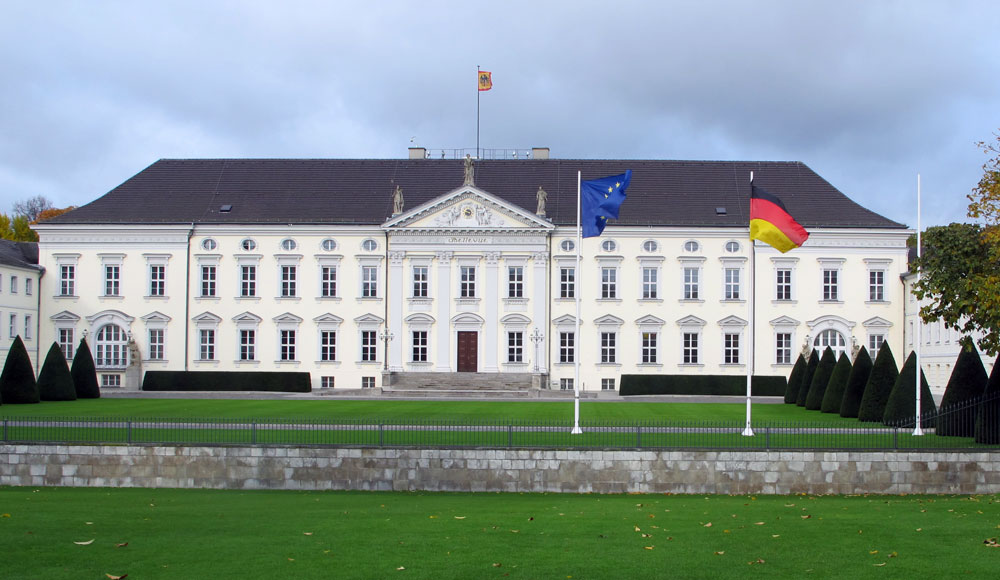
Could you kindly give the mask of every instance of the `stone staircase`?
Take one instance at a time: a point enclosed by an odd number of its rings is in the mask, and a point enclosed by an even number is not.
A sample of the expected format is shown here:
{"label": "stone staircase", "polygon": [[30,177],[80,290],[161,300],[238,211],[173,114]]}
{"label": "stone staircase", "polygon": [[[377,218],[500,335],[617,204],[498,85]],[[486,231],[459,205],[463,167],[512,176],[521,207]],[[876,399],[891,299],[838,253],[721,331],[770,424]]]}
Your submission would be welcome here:
{"label": "stone staircase", "polygon": [[457,398],[528,398],[539,397],[543,392],[545,397],[560,392],[532,388],[533,375],[528,373],[460,373],[424,372],[392,372],[389,377],[388,385],[383,384],[382,393],[383,397],[405,397],[409,398],[432,397]]}

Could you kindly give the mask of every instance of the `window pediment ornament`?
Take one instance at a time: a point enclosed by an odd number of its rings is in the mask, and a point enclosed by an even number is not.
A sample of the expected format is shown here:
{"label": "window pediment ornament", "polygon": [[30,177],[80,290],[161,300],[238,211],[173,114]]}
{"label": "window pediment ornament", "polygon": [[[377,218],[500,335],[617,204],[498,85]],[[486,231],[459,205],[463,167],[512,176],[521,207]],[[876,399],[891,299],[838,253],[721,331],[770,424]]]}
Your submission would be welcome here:
{"label": "window pediment ornament", "polygon": [[624,320],[615,316],[608,314],[606,314],[594,320],[594,324],[597,326],[616,326],[620,327],[624,324]]}
{"label": "window pediment ornament", "polygon": [[722,319],[717,322],[718,325],[722,327],[742,327],[747,326],[748,322],[745,320],[735,315],[731,315]]}
{"label": "window pediment ornament", "polygon": [[328,312],[314,318],[313,317],[313,321],[319,324],[341,324],[344,320],[340,317]]}
{"label": "window pediment ornament", "polygon": [[382,225],[383,229],[420,229],[425,228],[435,230],[442,228],[484,229],[507,228],[553,229],[553,225],[542,218],[474,186],[464,186],[391,218]]}
{"label": "window pediment ornament", "polygon": [[876,316],[862,322],[862,326],[866,328],[881,329],[885,329],[890,328],[893,326],[892,322],[888,320],[881,317]]}
{"label": "window pediment ornament", "polygon": [[171,317],[158,311],[154,311],[139,318],[147,324],[152,323],[166,323],[170,321]]}
{"label": "window pediment ornament", "polygon": [[246,311],[233,317],[232,320],[236,323],[249,323],[258,324],[262,321],[261,317],[250,312]]}
{"label": "window pediment ornament", "polygon": [[798,326],[800,322],[790,317],[786,316],[781,316],[771,320],[769,324],[776,327],[780,326],[785,327],[793,327]]}
{"label": "window pediment ornament", "polygon": [[663,326],[665,323],[665,321],[655,316],[651,315],[647,315],[640,318],[635,321],[636,325],[641,326]]}
{"label": "window pediment ornament", "polygon": [[531,323],[531,319],[526,316],[522,314],[517,313],[513,313],[505,316],[500,319],[500,322],[505,325],[518,325],[525,326]]}
{"label": "window pediment ornament", "polygon": [[695,327],[693,326],[702,327],[707,324],[705,320],[693,315],[689,315],[675,321],[679,326],[686,327]]}
{"label": "window pediment ornament", "polygon": [[80,320],[80,316],[65,310],[50,316],[50,320],[57,322],[77,322]]}
{"label": "window pediment ornament", "polygon": [[370,325],[379,325],[383,323],[384,319],[376,315],[369,313],[365,314],[355,318],[354,322],[360,326],[365,324]]}

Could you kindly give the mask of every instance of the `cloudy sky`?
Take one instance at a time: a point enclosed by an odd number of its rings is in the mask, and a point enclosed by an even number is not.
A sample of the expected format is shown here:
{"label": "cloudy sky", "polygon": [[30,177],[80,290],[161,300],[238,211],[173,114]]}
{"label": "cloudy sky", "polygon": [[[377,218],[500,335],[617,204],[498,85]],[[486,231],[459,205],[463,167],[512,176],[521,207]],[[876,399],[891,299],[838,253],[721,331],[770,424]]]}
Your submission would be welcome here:
{"label": "cloudy sky", "polygon": [[401,158],[411,144],[439,150],[476,147],[476,66],[493,72],[494,89],[481,95],[481,145],[485,148],[549,147],[557,158],[801,160],[856,201],[892,219],[914,226],[917,173],[922,176],[924,226],[964,219],[968,191],[978,180],[985,157],[974,145],[1000,130],[1000,60],[996,35],[1000,4],[992,1],[647,1],[361,2],[148,1],[0,2],[0,211],[9,212],[15,201],[42,194],[59,207],[88,203],[160,158],[272,157]]}

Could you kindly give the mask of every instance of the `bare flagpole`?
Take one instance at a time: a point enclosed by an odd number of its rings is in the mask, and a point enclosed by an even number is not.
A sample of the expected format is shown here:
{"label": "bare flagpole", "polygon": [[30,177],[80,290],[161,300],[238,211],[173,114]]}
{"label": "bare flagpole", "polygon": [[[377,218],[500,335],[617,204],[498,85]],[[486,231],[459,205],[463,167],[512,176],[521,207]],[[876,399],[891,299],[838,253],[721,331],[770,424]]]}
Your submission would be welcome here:
{"label": "bare flagpole", "polygon": [[580,283],[581,277],[582,227],[581,222],[581,186],[582,172],[578,170],[577,213],[577,244],[576,269],[574,275],[574,293],[576,300],[576,324],[572,350],[574,358],[575,375],[574,382],[574,424],[571,434],[582,434],[582,430],[579,425],[579,407],[580,359],[577,344],[580,344],[581,293],[582,287]]}
{"label": "bare flagpole", "polygon": [[[754,436],[751,424],[751,411],[752,377],[754,365],[754,356],[755,330],[754,319],[755,311],[754,307],[755,293],[755,243],[751,236],[749,240],[750,252],[750,266],[748,290],[748,302],[749,316],[747,346],[748,359],[746,365],[746,424],[742,436]],[[750,175],[751,189],[753,182],[753,173],[751,170]]]}
{"label": "bare flagpole", "polygon": [[[920,361],[920,357],[922,337],[922,332],[919,300],[916,303],[916,334],[915,338],[916,346],[915,354],[916,360],[916,376],[915,383],[916,395],[915,399],[916,403],[916,422],[913,434],[915,436],[920,436],[924,435],[921,425],[921,383],[922,369]],[[918,262],[922,255],[921,242],[921,192],[920,173],[917,176],[917,252]],[[918,267],[916,275],[916,281],[920,282],[920,271]]]}

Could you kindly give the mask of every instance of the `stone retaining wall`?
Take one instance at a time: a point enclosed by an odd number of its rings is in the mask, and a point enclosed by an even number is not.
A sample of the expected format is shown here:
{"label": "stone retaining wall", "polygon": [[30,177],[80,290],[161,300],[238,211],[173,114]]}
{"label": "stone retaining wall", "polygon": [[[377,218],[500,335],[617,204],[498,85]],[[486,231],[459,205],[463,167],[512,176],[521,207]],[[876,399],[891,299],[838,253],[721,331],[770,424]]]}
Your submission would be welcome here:
{"label": "stone retaining wall", "polygon": [[966,494],[1000,493],[1000,452],[937,452],[769,451],[458,449],[193,446],[10,445],[0,445],[0,485],[43,486],[176,487],[234,489],[355,490],[511,492],[761,494],[959,493]]}

